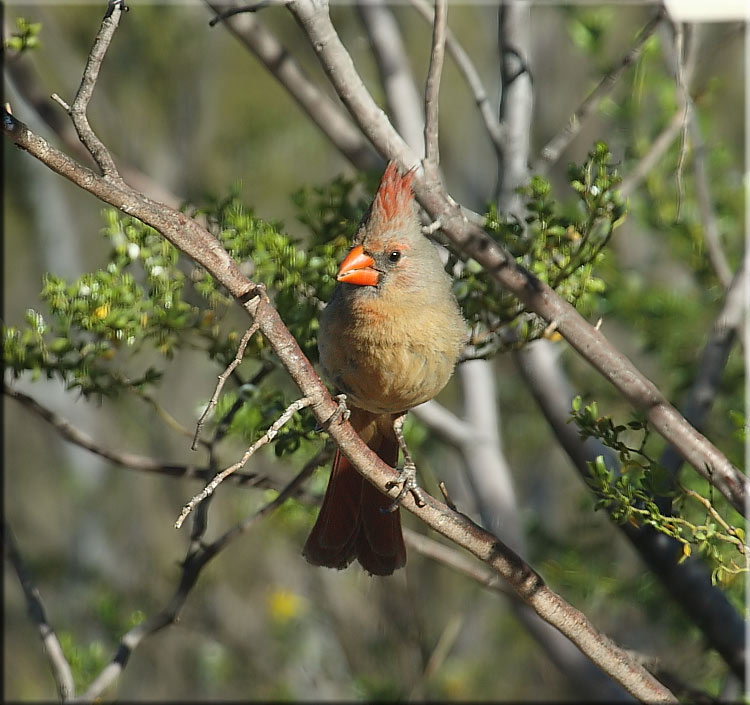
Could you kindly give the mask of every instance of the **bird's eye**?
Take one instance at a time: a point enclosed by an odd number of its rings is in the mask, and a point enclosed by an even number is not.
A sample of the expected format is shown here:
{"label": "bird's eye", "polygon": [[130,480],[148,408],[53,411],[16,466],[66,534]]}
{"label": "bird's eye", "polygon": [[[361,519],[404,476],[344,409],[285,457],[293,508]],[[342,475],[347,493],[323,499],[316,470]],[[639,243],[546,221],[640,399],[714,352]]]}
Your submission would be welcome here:
{"label": "bird's eye", "polygon": [[391,263],[395,263],[399,261],[401,257],[402,252],[398,250],[394,250],[389,253],[388,258]]}

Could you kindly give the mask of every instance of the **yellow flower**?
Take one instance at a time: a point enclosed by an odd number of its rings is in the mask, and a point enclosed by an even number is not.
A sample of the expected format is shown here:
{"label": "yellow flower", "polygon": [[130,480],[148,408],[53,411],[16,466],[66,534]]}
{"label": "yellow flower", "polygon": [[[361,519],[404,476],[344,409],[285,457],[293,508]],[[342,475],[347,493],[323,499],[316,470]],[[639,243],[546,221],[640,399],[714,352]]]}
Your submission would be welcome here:
{"label": "yellow flower", "polygon": [[283,588],[277,588],[270,592],[267,598],[268,607],[271,616],[274,621],[280,623],[285,623],[291,620],[300,614],[304,607],[304,600],[298,595],[290,591]]}

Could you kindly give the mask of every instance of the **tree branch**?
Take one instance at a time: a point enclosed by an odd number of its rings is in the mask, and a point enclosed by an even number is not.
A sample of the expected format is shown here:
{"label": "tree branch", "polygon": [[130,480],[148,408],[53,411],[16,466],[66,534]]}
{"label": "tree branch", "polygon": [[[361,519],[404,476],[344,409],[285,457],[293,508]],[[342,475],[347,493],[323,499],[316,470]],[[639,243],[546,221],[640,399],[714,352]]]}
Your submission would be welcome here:
{"label": "tree branch", "polygon": [[500,51],[501,92],[500,109],[500,121],[503,128],[504,141],[498,155],[498,176],[496,200],[501,211],[511,215],[523,225],[525,212],[522,196],[517,191],[518,187],[525,185],[529,177],[531,133],[530,129],[533,111],[533,90],[529,62],[531,42],[530,17],[530,5],[525,2],[515,1],[501,4],[498,9],[498,40]]}
{"label": "tree branch", "polygon": [[[303,394],[310,400],[312,412],[321,424],[335,412],[336,405],[297,344],[266,297],[260,296],[257,288],[243,276],[236,263],[213,236],[188,217],[147,199],[127,186],[98,176],[54,149],[5,111],[3,125],[5,136],[59,173],[93,194],[154,228],[177,247],[200,264],[241,303]],[[543,618],[566,635],[598,665],[637,697],[653,702],[674,702],[673,695],[610,640],[595,630],[585,616],[548,588],[539,575],[495,537],[430,497],[421,508],[408,497],[402,505],[446,537],[467,549],[508,581],[523,600]],[[344,454],[365,477],[380,488],[393,478],[393,470],[384,463],[364,444],[348,422],[330,424],[329,432]],[[355,70],[330,23],[327,13],[306,2],[294,2],[298,16],[304,27],[309,20],[325,32],[314,43],[316,50],[325,52],[332,47]],[[351,98],[371,114],[374,128],[394,132],[381,111],[372,108],[371,99],[366,93]],[[183,603],[185,591],[191,588],[198,574],[185,573],[175,598]],[[168,611],[147,625],[159,629],[170,622]],[[408,148],[400,138],[391,142],[400,153],[408,154]],[[505,272],[514,270],[507,257],[498,250]],[[123,657],[126,661],[132,647],[125,638]],[[329,66],[328,75],[336,81],[335,71]],[[122,663],[116,656],[115,667]]]}
{"label": "tree branch", "polygon": [[388,108],[395,128],[416,152],[423,151],[424,116],[422,102],[416,89],[408,58],[399,29],[391,9],[384,0],[358,0],[356,5],[368,35],[379,73]]}
{"label": "tree branch", "polygon": [[439,105],[439,91],[444,58],[447,22],[447,0],[435,0],[432,46],[428,71],[425,87],[425,118],[424,137],[426,168],[433,170],[437,178],[439,163],[439,129],[438,125]]}
{"label": "tree branch", "polygon": [[[9,386],[4,384],[3,393],[17,401],[51,425],[64,439],[103,458],[123,467],[144,472],[167,475],[171,477],[207,481],[210,475],[210,469],[191,464],[187,465],[155,461],[150,457],[127,452],[114,451],[104,448],[86,434],[57,413],[45,407],[31,397]],[[279,489],[276,484],[254,473],[238,473],[233,474],[232,479],[241,485],[255,486],[262,488]]]}
{"label": "tree branch", "polygon": [[[488,96],[478,72],[471,59],[448,26],[446,30],[446,48],[453,58],[457,68],[464,77],[478,108],[488,134],[496,151],[499,151],[504,141],[504,132],[494,112]],[[434,20],[434,12],[425,0],[410,0],[411,4],[425,20],[432,24]]]}
{"label": "tree branch", "polygon": [[[372,170],[383,166],[382,161],[342,111],[310,78],[296,60],[256,15],[246,13],[223,17],[223,23],[231,34],[241,42],[282,85],[312,121],[340,152],[357,168],[363,170]],[[230,3],[206,0],[206,4],[219,14],[235,7]]]}
{"label": "tree branch", "polygon": [[629,67],[638,59],[647,41],[656,30],[660,22],[664,19],[666,12],[664,6],[659,6],[653,16],[638,34],[633,45],[628,51],[602,79],[575,111],[562,131],[556,135],[542,148],[540,157],[532,168],[535,173],[544,173],[560,156],[581,130],[584,123],[598,107],[601,102],[614,88],[617,82]]}
{"label": "tree branch", "polygon": [[[413,184],[418,199],[433,221],[440,221],[442,231],[465,255],[475,258],[501,286],[515,295],[529,309],[550,323],[554,322],[561,335],[635,407],[644,411],[653,428],[678,449],[681,454],[700,474],[717,487],[740,513],[745,513],[745,499],[748,493],[748,479],[709,441],[686,421],[647,378],[597,330],[586,322],[572,305],[563,300],[548,286],[515,262],[502,246],[465,218],[438,181],[427,179],[424,173],[417,171]],[[306,32],[317,55],[337,91],[362,130],[381,153],[409,168],[415,164],[415,155],[395,131],[370,96],[330,21],[326,5],[308,0],[293,0],[288,6]]]}
{"label": "tree branch", "polygon": [[12,531],[8,523],[4,519],[3,524],[3,531],[6,557],[13,567],[23,590],[29,614],[36,625],[40,635],[61,701],[65,702],[74,696],[75,692],[74,681],[70,665],[65,657],[60,643],[54,630],[48,621],[40,593],[32,581],[20,554]]}
{"label": "tree branch", "polygon": [[108,0],[108,9],[87,60],[80,85],[72,104],[67,110],[71,117],[79,137],[106,178],[122,183],[122,179],[108,150],[96,135],[88,122],[87,109],[93,93],[102,63],[118,25],[123,9],[127,10],[123,0]]}
{"label": "tree branch", "polygon": [[[5,111],[4,132],[7,137],[51,168],[94,195],[149,225],[202,266],[237,299],[255,322],[275,353],[304,395],[310,399],[311,409],[319,423],[325,422],[338,407],[267,298],[257,294],[257,289],[241,272],[237,264],[210,233],[184,214],[149,200],[124,185],[112,183],[86,169],[52,147]],[[500,574],[541,617],[560,630],[597,664],[634,695],[653,702],[674,702],[672,695],[606,637],[597,632],[584,616],[547,587],[539,575],[492,535],[428,496],[424,507],[418,507],[409,498],[402,505],[440,533],[468,550]],[[365,477],[380,488],[393,478],[393,470],[365,445],[347,421],[330,425],[328,431],[345,455]],[[111,667],[119,673],[132,649],[132,642],[139,642],[145,634],[137,629],[124,641]],[[170,621],[168,614],[148,623],[149,634],[167,625]],[[187,576],[182,582],[190,589],[197,576]],[[184,590],[181,586],[174,599],[184,603]]]}

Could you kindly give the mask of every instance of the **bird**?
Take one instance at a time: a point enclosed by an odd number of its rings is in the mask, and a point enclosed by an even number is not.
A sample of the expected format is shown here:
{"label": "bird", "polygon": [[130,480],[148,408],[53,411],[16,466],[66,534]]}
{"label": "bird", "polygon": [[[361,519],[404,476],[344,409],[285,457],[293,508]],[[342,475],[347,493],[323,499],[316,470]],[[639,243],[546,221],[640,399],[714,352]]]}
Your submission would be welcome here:
{"label": "bird", "polygon": [[345,397],[350,423],[367,445],[387,464],[396,468],[400,448],[406,458],[398,479],[385,487],[403,486],[395,501],[359,474],[339,449],[335,453],[330,478],[318,516],[304,547],[303,555],[310,564],[338,569],[346,568],[355,558],[370,575],[387,576],[406,564],[406,555],[398,506],[405,493],[411,490],[418,504],[422,498],[416,483],[416,469],[404,441],[402,427],[407,411],[435,397],[449,381],[466,338],[466,325],[452,290],[452,279],[443,267],[436,246],[423,234],[412,186],[415,170],[402,173],[395,161],[388,162],[372,202],[355,235],[352,248],[339,266],[335,290],[319,321],[318,350],[323,377]]}

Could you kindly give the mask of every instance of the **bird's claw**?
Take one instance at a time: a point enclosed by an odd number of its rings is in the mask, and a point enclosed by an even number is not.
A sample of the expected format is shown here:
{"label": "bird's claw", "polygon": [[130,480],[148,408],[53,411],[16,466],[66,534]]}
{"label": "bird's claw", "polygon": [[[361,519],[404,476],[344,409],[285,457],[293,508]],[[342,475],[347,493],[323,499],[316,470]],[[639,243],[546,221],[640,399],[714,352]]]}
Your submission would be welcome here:
{"label": "bird's claw", "polygon": [[388,490],[401,485],[400,491],[389,506],[381,510],[384,513],[389,513],[395,511],[400,505],[407,493],[411,493],[416,505],[422,508],[426,503],[423,493],[416,480],[416,466],[411,462],[406,462],[403,468],[397,470],[399,476],[398,480],[391,480],[386,483],[385,489]]}
{"label": "bird's claw", "polygon": [[334,398],[338,404],[337,408],[329,418],[315,427],[315,432],[325,431],[336,421],[340,422],[347,421],[351,415],[351,411],[347,408],[346,403],[347,395],[342,393],[335,396]]}

